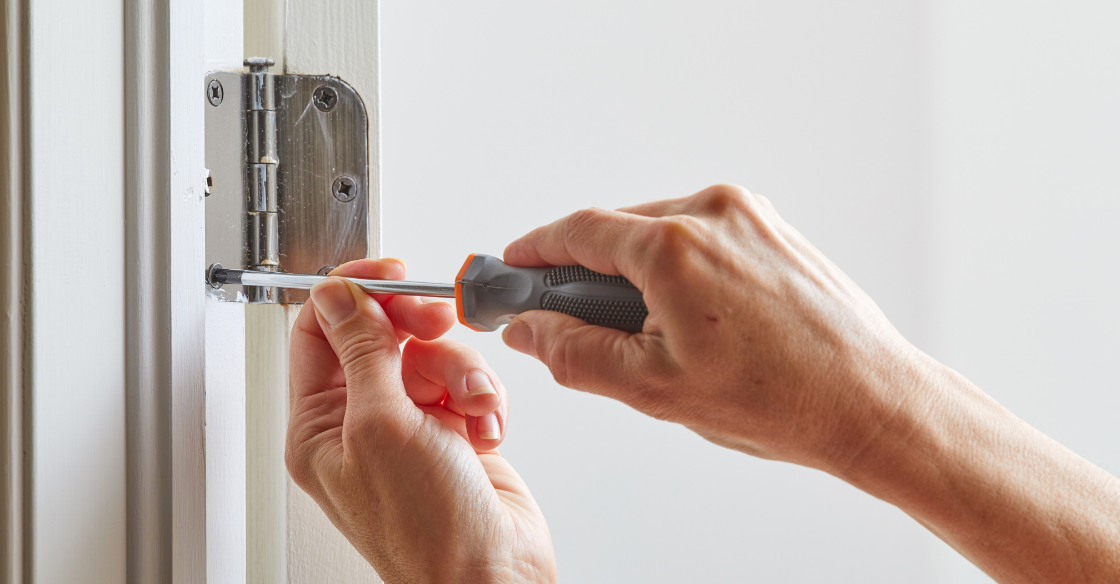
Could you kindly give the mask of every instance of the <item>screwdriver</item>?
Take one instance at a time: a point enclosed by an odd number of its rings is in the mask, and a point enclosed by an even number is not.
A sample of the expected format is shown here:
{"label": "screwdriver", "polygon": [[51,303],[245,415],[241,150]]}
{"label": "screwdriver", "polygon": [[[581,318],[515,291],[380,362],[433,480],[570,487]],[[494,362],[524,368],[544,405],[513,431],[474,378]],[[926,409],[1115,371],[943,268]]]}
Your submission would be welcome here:
{"label": "screwdriver", "polygon": [[[346,278],[367,292],[445,298],[455,298],[458,318],[461,323],[475,331],[488,332],[508,323],[517,315],[530,310],[547,310],[568,314],[591,324],[631,332],[640,332],[648,312],[640,291],[624,277],[602,274],[578,265],[530,268],[509,266],[496,257],[483,254],[470,254],[452,284]],[[223,284],[308,289],[329,276],[227,269],[215,264],[207,273],[210,286],[219,287]]]}

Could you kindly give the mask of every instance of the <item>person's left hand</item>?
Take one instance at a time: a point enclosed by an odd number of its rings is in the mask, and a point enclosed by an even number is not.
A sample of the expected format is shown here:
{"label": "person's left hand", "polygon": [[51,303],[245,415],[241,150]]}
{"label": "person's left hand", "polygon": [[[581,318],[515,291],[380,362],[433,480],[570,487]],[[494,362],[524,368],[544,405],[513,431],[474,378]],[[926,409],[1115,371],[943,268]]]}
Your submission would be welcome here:
{"label": "person's left hand", "polygon": [[[315,285],[292,330],[290,354],[290,414],[286,452],[286,464],[295,482],[315,499],[330,519],[387,582],[553,582],[556,578],[554,555],[546,522],[523,481],[495,449],[504,438],[509,399],[501,382],[476,351],[450,340],[435,340],[455,323],[454,309],[442,302],[424,303],[413,297],[370,295],[343,278],[331,278]],[[337,268],[331,275],[378,279],[403,279],[404,264],[396,260],[360,260]],[[398,344],[409,340],[402,353]]]}

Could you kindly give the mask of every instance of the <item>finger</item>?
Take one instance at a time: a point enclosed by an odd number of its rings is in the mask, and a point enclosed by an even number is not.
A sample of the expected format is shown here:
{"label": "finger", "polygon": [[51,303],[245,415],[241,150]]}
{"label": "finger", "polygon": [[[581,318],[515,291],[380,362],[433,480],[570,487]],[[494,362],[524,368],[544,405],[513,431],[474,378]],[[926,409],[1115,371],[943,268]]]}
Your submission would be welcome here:
{"label": "finger", "polygon": [[476,450],[485,451],[496,449],[502,442],[506,433],[506,402],[502,403],[498,410],[479,417],[468,415],[465,418],[469,441]]}
{"label": "finger", "polygon": [[316,319],[313,305],[308,301],[298,315],[290,337],[289,404],[289,423],[286,438],[289,467],[305,489],[314,489],[316,480],[305,463],[314,457],[310,453],[330,445],[335,429],[343,427],[346,405],[345,375],[335,354]]}
{"label": "finger", "polygon": [[640,288],[642,279],[637,259],[641,250],[645,248],[645,234],[643,230],[649,223],[650,219],[632,214],[600,209],[586,209],[572,214],[551,224],[536,229],[508,245],[504,253],[505,262],[517,266],[582,265],[592,270],[611,275],[624,275]]}
{"label": "finger", "polygon": [[294,413],[297,399],[317,394],[325,390],[345,386],[345,376],[337,357],[316,317],[313,301],[308,301],[301,309],[294,323],[290,337],[289,353],[290,357],[289,384],[290,404]]}
{"label": "finger", "polygon": [[599,394],[632,403],[628,395],[634,388],[643,386],[645,380],[663,368],[668,361],[659,337],[646,334],[631,334],[614,329],[591,325],[579,319],[557,312],[538,310],[524,313],[515,318],[503,331],[503,340],[509,347],[538,359],[547,366],[558,383],[567,387]]}
{"label": "finger", "polygon": [[648,217],[664,217],[676,215],[689,215],[697,217],[726,217],[734,210],[747,208],[752,206],[762,209],[767,207],[772,208],[764,198],[751,193],[746,189],[736,185],[721,184],[709,187],[692,195],[685,197],[648,202],[621,208],[617,211]]}
{"label": "finger", "polygon": [[416,369],[415,364],[408,359],[402,358],[403,382],[406,394],[413,403],[419,406],[441,405],[448,393],[447,388],[441,384],[431,381],[420,374]]}
{"label": "finger", "polygon": [[[375,293],[371,294],[382,306],[394,326],[397,333],[398,342],[404,342],[410,335],[428,339],[437,338],[448,331],[455,323],[456,317],[454,308],[443,302],[424,303],[420,298]],[[334,276],[383,280],[401,280],[405,278],[405,266],[403,261],[393,258],[379,260],[369,259],[358,260],[341,265],[329,273]]]}
{"label": "finger", "polygon": [[[382,280],[404,280],[406,273],[406,268],[403,261],[395,258],[376,259],[366,258],[345,263],[331,270],[329,275],[350,278],[356,278]],[[384,294],[373,294],[372,296],[380,302],[388,299],[392,295]]]}
{"label": "finger", "polygon": [[466,425],[466,421],[464,417],[454,413],[439,405],[433,406],[420,406],[420,409],[425,413],[433,416],[442,423],[456,432],[465,440],[469,440]]}
{"label": "finger", "polygon": [[452,328],[457,320],[455,308],[446,302],[438,301],[426,301],[418,297],[397,295],[391,297],[382,305],[386,313],[399,330],[423,340],[430,340],[438,338]]}
{"label": "finger", "polygon": [[497,453],[495,449],[501,444],[501,438],[496,439],[472,438],[472,434],[477,436],[478,432],[477,426],[479,422],[475,419],[457,414],[441,406],[419,406],[424,413],[431,415],[445,425],[453,430],[470,443],[477,453]]}
{"label": "finger", "polygon": [[[420,377],[437,386],[446,387],[450,398],[465,414],[472,416],[482,416],[496,411],[506,398],[506,391],[495,373],[487,364],[479,352],[459,342],[446,339],[427,341],[412,339],[405,346],[402,357],[405,372],[415,371]],[[430,400],[433,388],[417,382],[417,391]],[[406,378],[406,390],[412,395]]]}
{"label": "finger", "polygon": [[317,319],[326,339],[330,344],[345,375],[347,390],[346,423],[358,416],[376,415],[389,409],[398,408],[407,403],[402,380],[400,350],[392,324],[377,302],[353,283],[342,278],[331,277],[317,283],[311,290],[312,305]]}
{"label": "finger", "polygon": [[651,218],[687,214],[690,197],[684,197],[669,199],[658,200],[619,208],[617,212],[627,213]]}

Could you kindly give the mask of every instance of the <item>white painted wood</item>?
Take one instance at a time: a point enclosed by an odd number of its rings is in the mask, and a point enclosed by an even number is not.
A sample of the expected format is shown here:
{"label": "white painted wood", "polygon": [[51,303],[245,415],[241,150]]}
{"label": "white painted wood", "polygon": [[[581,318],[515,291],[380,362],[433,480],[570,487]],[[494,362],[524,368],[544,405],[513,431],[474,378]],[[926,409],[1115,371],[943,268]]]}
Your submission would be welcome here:
{"label": "white painted wood", "polygon": [[[245,308],[242,304],[219,302],[207,297],[205,326],[206,406],[205,453],[206,461],[206,580],[209,584],[242,583],[246,582],[246,497]],[[204,8],[205,31],[204,58],[206,70],[242,70],[242,7],[240,1],[206,0]]]}
{"label": "white painted wood", "polygon": [[[245,305],[219,302],[208,297],[205,302],[205,381],[206,577],[208,584],[242,583],[246,582],[246,500]],[[241,1],[206,0],[204,7],[204,70],[242,70],[242,11]]]}
{"label": "white painted wood", "polygon": [[[92,0],[76,3],[59,0],[36,0],[30,3],[29,54],[31,131],[30,151],[31,233],[24,236],[31,246],[31,369],[31,510],[34,526],[31,544],[31,581],[40,582],[121,583],[125,578],[126,541],[125,466],[125,316],[122,295],[124,264],[124,202],[122,189],[124,162],[122,90],[124,86],[122,0]],[[81,96],[81,107],[75,107],[75,97]],[[80,61],[81,66],[59,66]]]}
{"label": "white painted wood", "polygon": [[171,362],[172,460],[172,575],[174,583],[199,582],[206,578],[206,503],[204,441],[205,417],[204,367],[205,331],[205,296],[200,290],[199,274],[205,273],[204,256],[204,103],[198,96],[205,70],[203,43],[203,4],[184,0],[171,0],[169,8],[169,110],[171,114],[169,132],[170,187],[170,277],[172,344]]}
{"label": "white painted wood", "polygon": [[246,57],[272,57],[275,62],[274,73],[281,73],[285,71],[284,48],[286,0],[244,0],[244,53]]}
{"label": "white painted wood", "polygon": [[4,40],[0,44],[0,582],[24,581],[25,504],[27,500],[24,482],[26,476],[24,446],[30,444],[25,438],[24,413],[28,386],[24,362],[29,339],[24,291],[29,277],[26,260],[30,250],[23,238],[30,218],[30,196],[25,186],[28,145],[26,64],[26,6],[20,2],[5,2],[0,10],[0,33]]}
{"label": "white painted wood", "polygon": [[[288,0],[284,43],[286,70],[291,73],[319,74],[326,73],[338,76],[352,85],[363,99],[369,121],[368,130],[370,186],[369,210],[370,224],[369,236],[371,257],[379,257],[381,249],[380,208],[380,186],[378,1],[346,0],[324,3],[313,0]],[[334,527],[314,502],[289,480],[288,534],[290,583],[297,584],[324,582],[381,582],[370,566]]]}
{"label": "white painted wood", "polygon": [[284,461],[284,451],[288,409],[288,343],[290,327],[300,307],[277,305],[247,305],[245,346],[247,370],[245,379],[247,480],[244,487],[248,493],[247,518],[247,545],[248,583],[283,584],[288,581],[287,542],[287,473]]}
{"label": "white painted wood", "polygon": [[166,470],[171,457],[171,409],[166,389],[171,385],[170,370],[171,333],[169,307],[167,254],[170,243],[168,236],[167,91],[168,85],[166,15],[163,5],[154,0],[124,0],[124,132],[125,146],[124,191],[125,249],[123,283],[125,314],[125,385],[128,545],[126,556],[129,578],[136,582],[169,581],[172,537],[170,528],[172,476]]}
{"label": "white painted wood", "polygon": [[[46,582],[244,582],[244,369],[241,307],[210,306],[219,342],[205,343],[205,306],[203,289],[203,76],[209,67],[240,67],[241,2],[102,0],[74,3],[56,0],[4,3],[3,155],[3,320],[4,390],[3,429],[4,581]],[[204,384],[206,352],[211,358],[210,442],[203,440],[207,419]]]}
{"label": "white painted wood", "polygon": [[246,378],[245,305],[221,302],[208,298],[206,302],[206,528],[207,583],[211,584],[242,583],[246,582],[246,417],[245,382]]}

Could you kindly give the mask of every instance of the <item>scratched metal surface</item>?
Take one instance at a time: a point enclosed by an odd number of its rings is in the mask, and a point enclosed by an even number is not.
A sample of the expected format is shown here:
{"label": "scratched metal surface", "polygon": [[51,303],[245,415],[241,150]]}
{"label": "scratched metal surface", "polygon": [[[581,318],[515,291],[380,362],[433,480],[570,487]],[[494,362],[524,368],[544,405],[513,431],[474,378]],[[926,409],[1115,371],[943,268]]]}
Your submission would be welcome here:
{"label": "scratched metal surface", "polygon": [[[368,209],[369,179],[366,111],[360,96],[343,80],[328,76],[277,75],[276,79],[277,101],[279,228],[280,269],[288,273],[317,273],[321,268],[368,256]],[[224,99],[219,106],[206,105],[206,161],[214,184],[206,201],[206,264],[220,263],[227,268],[245,268],[247,259],[246,232],[247,136],[242,114],[247,107],[243,73],[213,72],[206,79],[218,79],[224,86]],[[312,99],[316,90],[324,85],[335,90],[339,102],[327,112],[317,109]],[[357,193],[350,201],[340,201],[333,195],[333,184],[340,175],[353,179]],[[242,286],[227,285],[210,293],[222,301],[246,302]],[[285,289],[280,291],[280,303],[302,303],[308,298],[307,290]]]}

